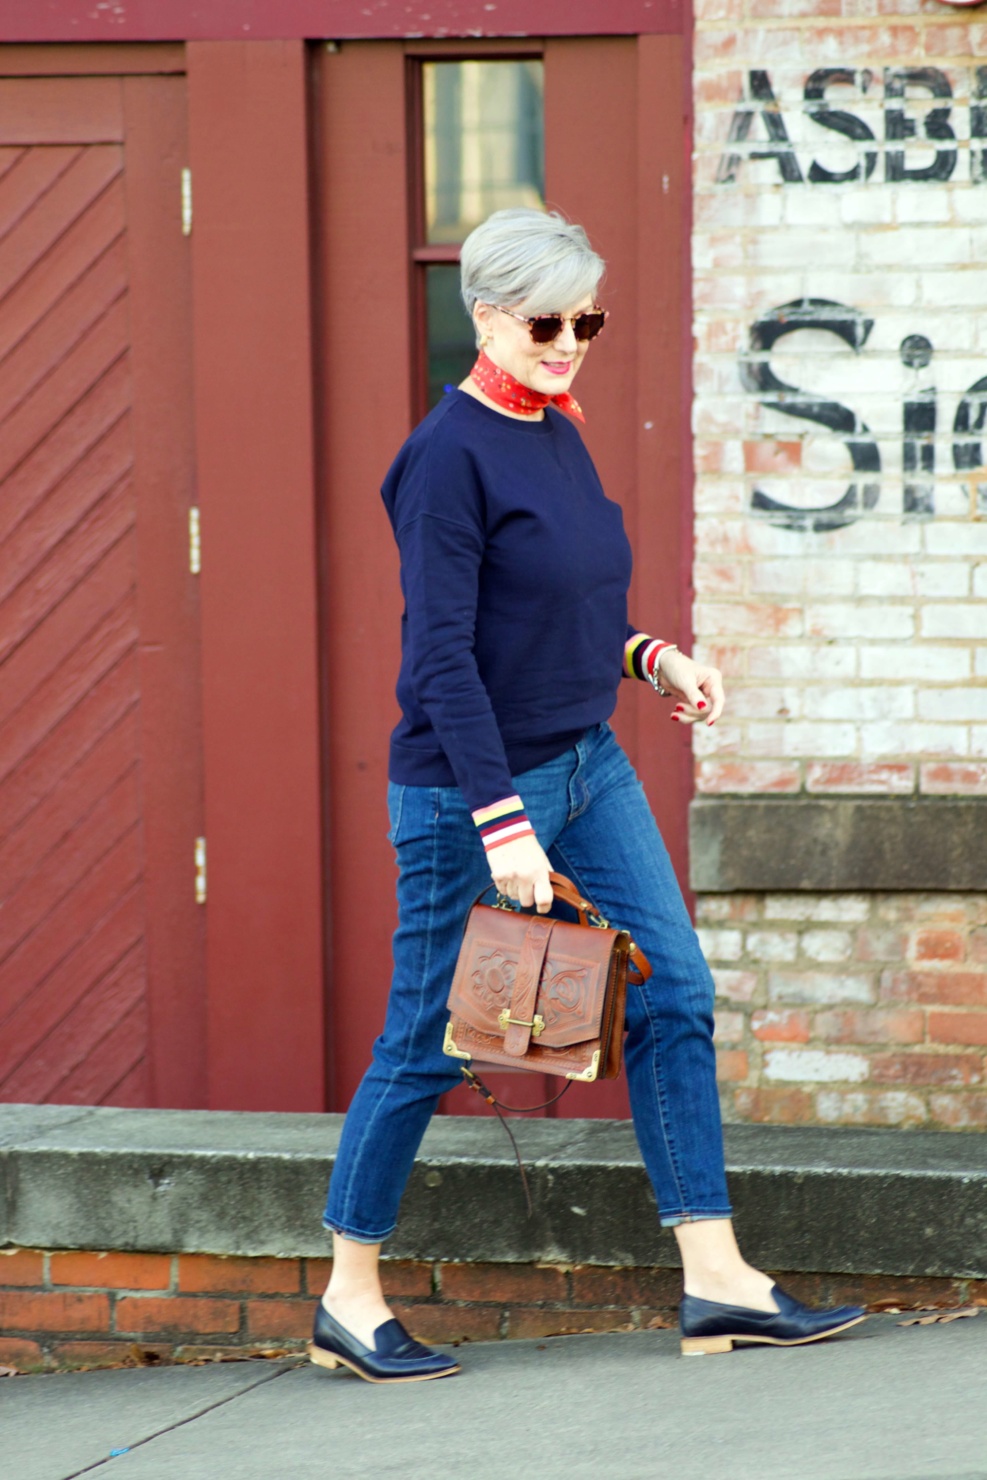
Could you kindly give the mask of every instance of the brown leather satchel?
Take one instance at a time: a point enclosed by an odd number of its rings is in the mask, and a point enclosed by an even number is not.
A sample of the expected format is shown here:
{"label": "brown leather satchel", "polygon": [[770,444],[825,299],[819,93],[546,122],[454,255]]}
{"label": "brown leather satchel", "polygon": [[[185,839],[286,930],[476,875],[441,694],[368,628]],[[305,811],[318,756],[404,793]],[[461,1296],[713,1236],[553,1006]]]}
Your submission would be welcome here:
{"label": "brown leather satchel", "polygon": [[621,1065],[627,980],[642,984],[651,974],[651,967],[626,930],[612,928],[562,874],[550,874],[554,895],[577,909],[579,924],[516,910],[507,900],[492,906],[480,904],[483,890],[469,911],[448,1002],[451,1015],[444,1041],[444,1053],[488,1069],[521,1069],[583,1082],[618,1077]]}

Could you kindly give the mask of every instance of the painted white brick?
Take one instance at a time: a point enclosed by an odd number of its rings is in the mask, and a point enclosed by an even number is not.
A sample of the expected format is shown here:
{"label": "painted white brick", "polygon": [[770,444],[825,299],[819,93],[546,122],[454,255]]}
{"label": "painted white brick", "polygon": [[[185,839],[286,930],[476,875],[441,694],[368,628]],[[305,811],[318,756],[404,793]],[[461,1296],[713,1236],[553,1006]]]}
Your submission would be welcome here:
{"label": "painted white brick", "polygon": [[853,937],[849,932],[838,930],[812,930],[804,933],[801,942],[803,953],[811,960],[822,963],[835,963],[849,959],[853,946]]}
{"label": "painted white brick", "polygon": [[987,755],[987,725],[975,724],[970,727],[970,754],[979,758]]}
{"label": "painted white brick", "polygon": [[[969,594],[970,582],[970,569],[968,565],[952,562],[948,563],[925,563],[914,568],[912,572],[917,593],[920,598],[934,598],[961,599]],[[978,591],[974,585],[974,595],[987,596],[987,567],[983,567],[985,573],[984,590]]]}
{"label": "painted white brick", "polygon": [[752,678],[789,680],[812,679],[826,680],[851,679],[856,675],[858,654],[855,648],[848,646],[812,646],[797,644],[779,644],[768,647],[751,648],[748,658],[748,672]]}
{"label": "painted white brick", "polygon": [[720,720],[711,728],[700,723],[692,727],[693,752],[697,756],[706,756],[718,754],[737,754],[741,749],[742,731],[739,725]]}
{"label": "painted white brick", "polygon": [[758,976],[756,972],[722,968],[714,968],[712,972],[717,996],[733,1002],[752,1002],[756,996],[758,984]]}
{"label": "painted white brick", "polygon": [[828,192],[823,191],[787,190],[783,196],[784,216],[785,225],[794,227],[819,226],[827,228],[838,227],[843,219],[839,205]]}
{"label": "painted white brick", "polygon": [[821,547],[837,549],[842,556],[853,555],[904,556],[917,554],[921,548],[921,530],[918,524],[906,524],[891,516],[863,518],[840,530],[817,536],[816,540]]}
{"label": "painted white brick", "polygon": [[914,590],[913,574],[909,566],[896,562],[860,561],[857,566],[857,590],[863,597],[912,597]]}
{"label": "painted white brick", "polygon": [[950,200],[951,208],[956,220],[965,223],[978,223],[987,222],[987,194],[980,185],[970,189],[956,189],[950,192]]}
{"label": "painted white brick", "polygon": [[978,647],[975,652],[975,672],[978,677],[987,678],[987,647]]}
{"label": "painted white brick", "polygon": [[922,303],[930,307],[953,307],[969,311],[972,306],[987,304],[987,272],[969,269],[955,272],[927,271],[920,274]]}
{"label": "painted white brick", "polygon": [[870,1063],[864,1055],[849,1053],[828,1053],[821,1050],[785,1047],[768,1049],[764,1057],[764,1074],[767,1079],[797,1082],[860,1082],[867,1078]]}
{"label": "painted white brick", "polygon": [[915,227],[899,226],[888,231],[862,234],[857,238],[858,259],[861,264],[872,268],[901,267],[914,268],[916,264],[921,264],[923,283],[932,269],[965,264],[970,260],[971,246],[969,232],[962,228],[955,227],[946,232]]}
{"label": "painted white brick", "polygon": [[748,741],[751,754],[768,755],[830,757],[843,757],[857,754],[857,731],[853,725],[820,722],[794,721],[777,725],[753,722],[748,725]]}
{"label": "painted white brick", "polygon": [[949,604],[943,603],[926,606],[921,613],[921,633],[922,637],[987,640],[987,603]]}
{"label": "painted white brick", "polygon": [[757,961],[774,962],[791,962],[795,960],[798,952],[798,935],[794,932],[770,931],[749,931],[746,936],[745,947],[746,954]]}
{"label": "painted white brick", "polygon": [[805,577],[804,562],[796,560],[751,561],[749,568],[749,585],[751,593],[780,594],[787,595],[802,592]]}
{"label": "painted white brick", "polygon": [[873,225],[890,224],[894,218],[896,192],[892,186],[882,186],[869,182],[864,189],[843,194],[840,199],[840,213],[842,221],[847,225]]}
{"label": "painted white brick", "polygon": [[868,896],[847,894],[816,896],[800,893],[791,895],[777,894],[768,894],[764,896],[763,910],[764,918],[803,921],[837,921],[843,923],[862,923],[870,917],[870,900]]}
{"label": "painted white brick", "polygon": [[861,754],[864,759],[895,755],[907,758],[924,754],[947,756],[965,756],[968,752],[968,735],[963,725],[907,722],[867,723],[860,727]]}
{"label": "painted white brick", "polygon": [[940,683],[964,681],[970,674],[970,653],[968,649],[917,644],[906,647],[863,646],[859,652],[860,676],[865,679],[876,679],[891,682],[899,680],[928,681]]}
{"label": "painted white brick", "polygon": [[920,718],[941,721],[956,721],[960,723],[971,721],[987,721],[987,687],[965,686],[958,688],[941,689],[931,688],[923,689],[918,695],[918,713]]}
{"label": "painted white brick", "polygon": [[847,232],[807,232],[785,229],[754,238],[748,245],[748,262],[756,269],[790,268],[794,263],[817,262],[820,266],[849,268],[856,265],[857,242],[852,234]]}
{"label": "painted white brick", "polygon": [[728,697],[729,713],[733,719],[765,719],[769,720],[797,718],[801,712],[803,697],[801,690],[790,686],[756,687],[734,683],[730,685]]}
{"label": "painted white brick", "polygon": [[704,478],[698,482],[694,497],[694,505],[697,515],[713,515],[723,517],[739,517],[746,512],[749,502],[749,497],[743,484],[720,478]]}
{"label": "painted white brick", "polygon": [[771,970],[768,974],[768,1000],[773,1003],[787,1003],[795,1005],[833,1005],[843,1003],[872,1003],[876,998],[874,981],[868,975],[843,973],[831,974],[801,970],[790,972]]}
{"label": "painted white brick", "polygon": [[924,527],[925,547],[930,554],[957,557],[987,556],[987,521],[961,521],[931,520]]}
{"label": "painted white brick", "polygon": [[809,688],[805,696],[805,717],[810,719],[867,721],[913,718],[915,710],[915,691],[910,687],[888,684],[874,687]]}
{"label": "painted white brick", "polygon": [[987,598],[987,563],[983,563],[974,567],[972,575],[972,588],[974,596],[980,598]]}
{"label": "painted white brick", "polygon": [[850,595],[854,592],[856,560],[848,558],[843,559],[834,554],[821,559],[805,558],[801,562],[805,575],[805,585],[807,590],[816,594],[823,592],[829,597]]}
{"label": "painted white brick", "polygon": [[844,639],[860,638],[889,639],[908,639],[914,635],[915,615],[911,607],[886,603],[878,606],[834,602],[830,604],[809,605],[806,609],[805,616],[806,632],[810,637]]}
{"label": "painted white brick", "polygon": [[866,895],[840,894],[842,895],[825,895],[811,898],[811,911],[810,918],[814,921],[849,923],[862,923],[870,917],[872,899]]}
{"label": "painted white brick", "polygon": [[703,954],[709,959],[720,961],[736,961],[742,956],[743,936],[741,930],[729,929],[716,929],[700,928],[697,933]]}
{"label": "painted white brick", "polygon": [[876,1094],[857,1091],[819,1090],[815,1097],[816,1117],[822,1122],[846,1124],[882,1124],[900,1126],[911,1123],[922,1123],[928,1120],[928,1109],[918,1095],[905,1091],[886,1091]]}
{"label": "painted white brick", "polygon": [[930,223],[948,223],[953,215],[948,191],[929,189],[918,189],[906,187],[894,191],[894,212],[896,220],[903,224]]}

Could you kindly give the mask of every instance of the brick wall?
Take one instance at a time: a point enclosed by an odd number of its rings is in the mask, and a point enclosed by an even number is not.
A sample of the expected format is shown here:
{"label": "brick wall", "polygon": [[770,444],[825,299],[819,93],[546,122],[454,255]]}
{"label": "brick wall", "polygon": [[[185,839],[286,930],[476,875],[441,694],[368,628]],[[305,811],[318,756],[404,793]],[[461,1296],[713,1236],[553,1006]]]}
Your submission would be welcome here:
{"label": "brick wall", "polygon": [[[0,1249],[0,1363],[22,1371],[179,1361],[203,1361],[302,1352],[309,1337],[314,1305],[328,1278],[330,1260],[222,1257],[204,1255],[17,1249]],[[679,1270],[542,1264],[438,1263],[422,1261],[384,1261],[384,1285],[393,1309],[420,1340],[443,1343],[648,1328],[673,1324],[682,1280]],[[784,1286],[803,1299],[821,1302],[861,1301],[873,1308],[987,1304],[987,1280],[786,1273]]]}
{"label": "brick wall", "polygon": [[987,901],[981,896],[876,894],[707,896],[699,900],[699,932],[717,983],[719,1063],[724,1114],[730,1120],[876,1125],[922,1125],[940,1129],[987,1128]]}
{"label": "brick wall", "polygon": [[[715,728],[694,737],[699,793],[987,794],[987,490],[984,352],[987,338],[987,24],[928,0],[696,0],[695,262],[696,648],[716,661],[730,680],[729,711]],[[804,899],[787,919],[770,912],[778,903],[753,896],[700,903],[724,992],[720,1040],[733,1117],[963,1126],[985,1124],[982,1078],[987,1004],[979,902],[885,897]],[[962,957],[922,962],[925,925],[962,941]]]}

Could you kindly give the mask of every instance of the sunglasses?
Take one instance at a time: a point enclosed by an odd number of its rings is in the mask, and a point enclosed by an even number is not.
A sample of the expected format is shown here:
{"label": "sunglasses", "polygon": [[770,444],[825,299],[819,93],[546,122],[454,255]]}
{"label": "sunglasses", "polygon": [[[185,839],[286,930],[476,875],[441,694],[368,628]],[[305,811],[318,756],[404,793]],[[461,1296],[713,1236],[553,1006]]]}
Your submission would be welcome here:
{"label": "sunglasses", "polygon": [[527,325],[532,341],[541,345],[552,343],[559,335],[566,323],[571,323],[576,341],[589,342],[601,332],[609,312],[597,307],[569,316],[556,313],[542,314],[528,317],[495,305],[502,312]]}

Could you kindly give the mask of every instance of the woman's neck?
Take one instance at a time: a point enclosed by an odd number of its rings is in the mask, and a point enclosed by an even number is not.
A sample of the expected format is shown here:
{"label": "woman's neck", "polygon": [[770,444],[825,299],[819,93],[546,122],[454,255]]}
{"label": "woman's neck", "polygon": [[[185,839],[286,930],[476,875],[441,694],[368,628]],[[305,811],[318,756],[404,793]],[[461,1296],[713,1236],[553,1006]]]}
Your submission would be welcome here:
{"label": "woman's neck", "polygon": [[545,420],[545,410],[541,409],[535,413],[523,413],[515,412],[498,404],[485,394],[479,386],[469,376],[459,384],[458,389],[476,399],[482,404],[506,417],[527,422]]}

